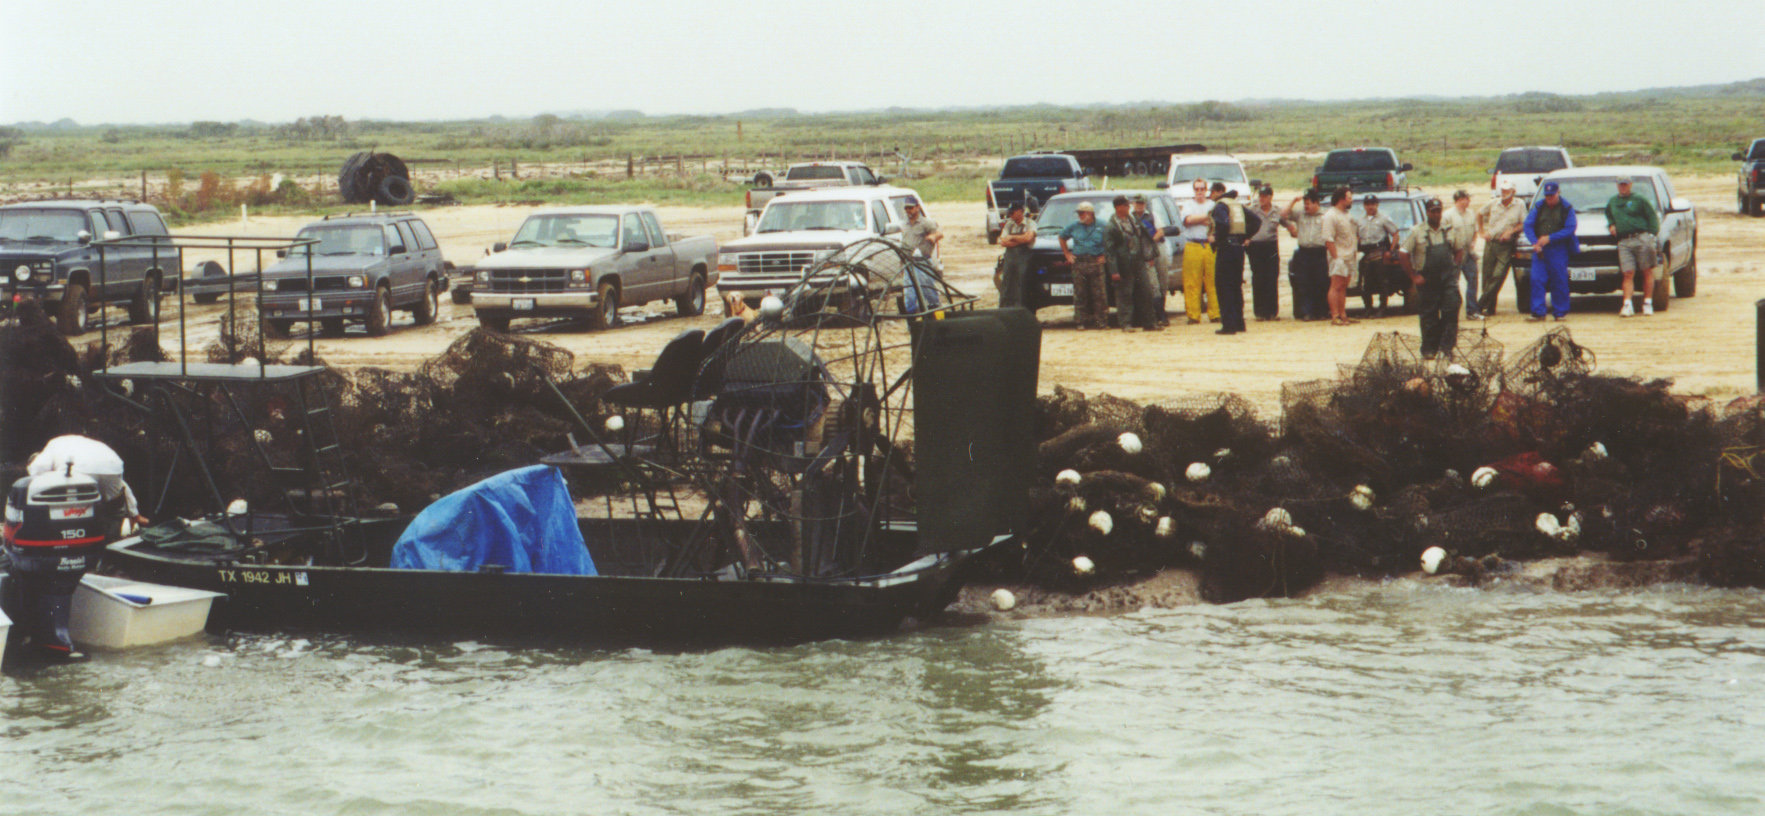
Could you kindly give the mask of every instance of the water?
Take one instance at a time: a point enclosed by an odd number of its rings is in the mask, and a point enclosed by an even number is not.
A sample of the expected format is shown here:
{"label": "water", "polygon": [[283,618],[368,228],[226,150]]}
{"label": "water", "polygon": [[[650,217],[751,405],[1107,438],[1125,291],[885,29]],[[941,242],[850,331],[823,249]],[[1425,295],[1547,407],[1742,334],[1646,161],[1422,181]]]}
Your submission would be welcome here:
{"label": "water", "polygon": [[1671,587],[1631,593],[1540,594],[1395,585],[1325,598],[938,629],[869,642],[687,654],[503,649],[472,643],[392,645],[347,639],[241,635],[118,654],[0,682],[0,814],[362,814],[1757,814],[1765,809],[1765,594]]}

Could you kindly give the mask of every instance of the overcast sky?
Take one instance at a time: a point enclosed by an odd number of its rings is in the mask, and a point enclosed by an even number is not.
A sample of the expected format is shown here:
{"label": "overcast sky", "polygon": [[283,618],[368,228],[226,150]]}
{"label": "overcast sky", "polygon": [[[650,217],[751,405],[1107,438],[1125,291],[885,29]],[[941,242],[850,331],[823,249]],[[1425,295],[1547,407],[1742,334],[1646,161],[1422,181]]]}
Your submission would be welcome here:
{"label": "overcast sky", "polygon": [[688,0],[485,2],[386,0],[305,0],[276,3],[13,0],[0,27],[0,122],[71,119],[84,124],[256,120],[278,122],[318,114],[390,120],[439,120],[632,107],[650,114],[725,113],[761,107],[790,107],[809,112],[878,108],[1222,100],[1278,97],[1322,100],[1423,95],[1479,96],[1538,91],[1572,94],[1731,82],[1765,76],[1765,55],[1757,30],[1765,0],[1459,0],[1447,4],[1425,0],[1271,0],[1243,3],[1023,0],[1019,2],[842,2],[838,0]]}

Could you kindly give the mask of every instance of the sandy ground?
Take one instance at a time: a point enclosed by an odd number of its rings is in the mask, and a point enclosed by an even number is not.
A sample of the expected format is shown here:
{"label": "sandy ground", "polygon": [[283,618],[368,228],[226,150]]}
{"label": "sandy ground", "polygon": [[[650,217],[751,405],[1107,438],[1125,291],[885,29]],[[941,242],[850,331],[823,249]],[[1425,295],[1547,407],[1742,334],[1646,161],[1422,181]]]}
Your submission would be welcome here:
{"label": "sandy ground", "polygon": [[[1395,316],[1343,328],[1294,321],[1250,322],[1248,333],[1230,337],[1215,336],[1213,324],[1186,326],[1180,316],[1165,333],[1074,332],[1068,308],[1046,308],[1039,313],[1044,326],[1041,383],[1044,392],[1058,385],[1149,401],[1196,392],[1234,391],[1249,397],[1271,418],[1278,410],[1282,382],[1334,377],[1339,363],[1355,363],[1375,332],[1418,332],[1415,316]],[[1681,192],[1696,203],[1700,219],[1699,294],[1649,318],[1618,319],[1618,296],[1576,297],[1568,323],[1577,341],[1595,351],[1602,372],[1651,378],[1671,377],[1681,390],[1723,400],[1755,391],[1755,300],[1761,296],[1765,265],[1755,252],[1765,234],[1765,222],[1734,213],[1731,177],[1680,179]],[[675,318],[670,302],[627,310],[628,325],[601,333],[570,321],[518,321],[515,330],[573,350],[580,361],[614,362],[631,369],[647,367],[663,344],[683,328],[713,326],[718,309],[713,300],[709,315],[692,319]],[[317,352],[332,365],[413,368],[477,325],[471,309],[443,298],[443,315],[434,326],[416,327],[408,314],[398,313],[391,336],[371,340],[354,327],[344,338],[316,340]],[[947,232],[943,255],[952,283],[993,303],[991,276],[998,250],[984,242],[984,208],[979,203],[937,206],[932,212]],[[447,258],[463,266],[482,256],[491,243],[506,239],[533,206],[472,206],[427,208],[421,213],[439,237]],[[740,236],[741,207],[721,208],[663,207],[659,213],[670,231],[730,240]],[[1483,325],[1512,352],[1556,324],[1528,324],[1512,309],[1511,292],[1504,294],[1499,315]],[[185,234],[292,236],[307,218],[254,218],[247,224],[206,225]],[[184,317],[193,352],[213,339],[222,306],[196,306],[185,300]],[[169,299],[164,310],[167,347],[175,351],[179,313]],[[1292,314],[1283,270],[1281,314]],[[241,257],[238,267],[250,270],[254,261]],[[1283,241],[1283,256],[1291,254],[1291,241]],[[1170,308],[1180,312],[1180,299],[1172,298]],[[1448,198],[1450,188],[1430,191]],[[1476,207],[1489,191],[1478,190]]]}

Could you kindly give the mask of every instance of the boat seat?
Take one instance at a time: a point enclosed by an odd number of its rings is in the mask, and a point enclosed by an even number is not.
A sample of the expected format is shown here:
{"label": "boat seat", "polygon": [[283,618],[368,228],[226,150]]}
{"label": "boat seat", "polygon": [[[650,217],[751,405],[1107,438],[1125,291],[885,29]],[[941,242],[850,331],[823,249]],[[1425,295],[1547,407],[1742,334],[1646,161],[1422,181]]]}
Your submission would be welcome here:
{"label": "boat seat", "polygon": [[706,360],[742,333],[747,325],[747,321],[737,317],[731,317],[721,322],[709,332],[705,334],[703,343]]}
{"label": "boat seat", "polygon": [[632,382],[614,386],[601,397],[604,402],[621,407],[663,409],[686,402],[690,395],[693,382],[704,359],[704,330],[692,329],[680,333],[665,346],[646,375]]}

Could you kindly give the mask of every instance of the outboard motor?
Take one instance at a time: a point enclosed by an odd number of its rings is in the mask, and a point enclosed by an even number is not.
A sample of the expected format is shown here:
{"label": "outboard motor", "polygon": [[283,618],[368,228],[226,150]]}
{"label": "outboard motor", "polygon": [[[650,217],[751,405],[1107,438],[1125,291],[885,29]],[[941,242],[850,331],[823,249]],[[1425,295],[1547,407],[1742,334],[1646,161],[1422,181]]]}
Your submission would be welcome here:
{"label": "outboard motor", "polygon": [[13,484],[5,503],[4,548],[10,560],[10,578],[6,602],[8,614],[29,634],[39,649],[54,657],[80,658],[68,632],[73,594],[83,575],[95,565],[105,540],[108,521],[100,511],[101,493],[95,478],[73,472],[71,466],[61,473],[47,473],[22,479]]}

